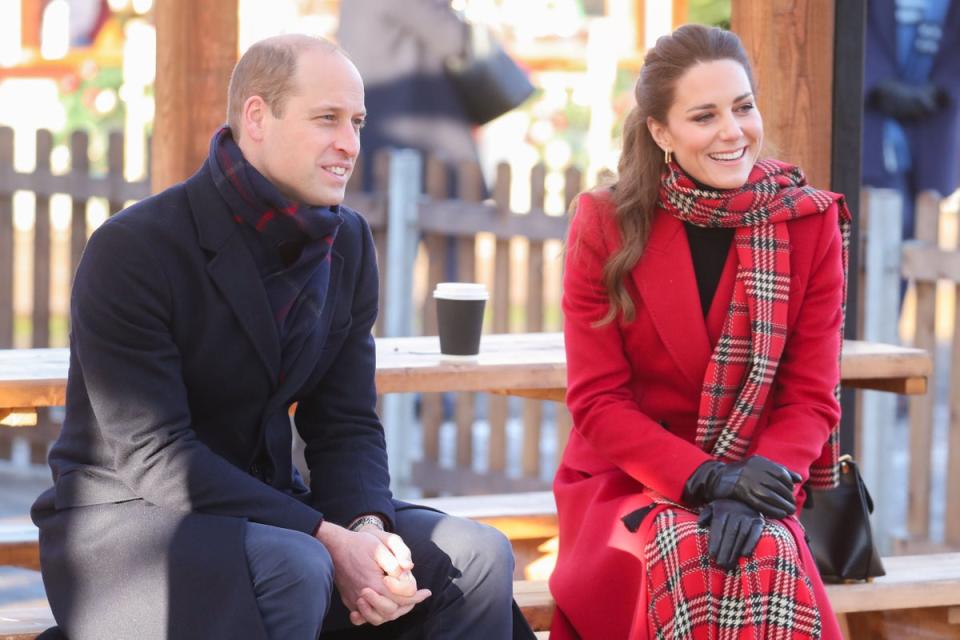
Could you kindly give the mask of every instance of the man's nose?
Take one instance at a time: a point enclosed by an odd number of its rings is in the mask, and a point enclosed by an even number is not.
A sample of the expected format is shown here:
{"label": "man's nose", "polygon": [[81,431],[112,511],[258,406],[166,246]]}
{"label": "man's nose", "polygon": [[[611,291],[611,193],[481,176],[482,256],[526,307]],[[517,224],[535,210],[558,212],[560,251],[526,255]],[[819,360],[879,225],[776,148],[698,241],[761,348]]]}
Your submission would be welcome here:
{"label": "man's nose", "polygon": [[337,148],[352,157],[358,156],[360,148],[360,140],[359,133],[351,121],[345,126],[339,128],[336,141]]}

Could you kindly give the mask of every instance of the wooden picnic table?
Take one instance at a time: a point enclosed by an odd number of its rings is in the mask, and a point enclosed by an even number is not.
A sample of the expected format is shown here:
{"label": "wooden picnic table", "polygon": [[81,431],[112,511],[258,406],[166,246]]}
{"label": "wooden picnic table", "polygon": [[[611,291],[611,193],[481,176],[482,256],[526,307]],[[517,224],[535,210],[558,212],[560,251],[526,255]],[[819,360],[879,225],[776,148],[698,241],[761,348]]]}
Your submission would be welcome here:
{"label": "wooden picnic table", "polygon": [[[471,360],[445,358],[440,354],[437,336],[382,338],[376,339],[377,359],[376,385],[379,393],[462,391],[483,391],[541,399],[563,401],[566,384],[566,365],[562,333],[530,333],[526,334],[489,334],[482,337],[480,355]],[[28,420],[35,408],[64,405],[69,352],[66,348],[0,350],[0,418],[9,421]],[[892,345],[846,340],[844,346],[840,372],[845,386],[910,394],[924,394],[931,369],[931,359],[924,350]]]}

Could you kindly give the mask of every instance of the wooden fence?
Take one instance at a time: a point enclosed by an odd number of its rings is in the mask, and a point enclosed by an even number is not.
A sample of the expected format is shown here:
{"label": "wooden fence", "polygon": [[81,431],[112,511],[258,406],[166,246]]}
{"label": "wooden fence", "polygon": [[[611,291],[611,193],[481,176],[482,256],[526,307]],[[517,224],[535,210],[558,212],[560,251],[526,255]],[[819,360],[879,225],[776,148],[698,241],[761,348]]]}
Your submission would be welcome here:
{"label": "wooden fence", "polygon": [[928,550],[930,537],[932,448],[934,441],[935,408],[938,402],[938,372],[947,372],[948,378],[946,402],[948,406],[947,461],[943,509],[944,519],[944,541],[947,547],[960,548],[960,420],[960,305],[960,252],[956,248],[944,249],[943,245],[955,245],[957,238],[941,238],[941,197],[932,191],[919,194],[916,205],[916,240],[905,244],[903,250],[902,275],[914,282],[916,290],[916,308],[914,345],[925,349],[936,359],[938,348],[936,325],[939,304],[950,304],[946,297],[937,295],[938,282],[948,282],[954,290],[952,315],[953,321],[952,334],[949,338],[949,366],[943,367],[934,362],[934,373],[926,396],[911,396],[909,407],[910,435],[910,472],[908,483],[907,541],[901,546],[904,551]]}
{"label": "wooden fence", "polygon": [[[102,175],[91,174],[88,151],[89,137],[85,132],[74,132],[69,138],[71,170],[58,176],[50,169],[54,138],[50,131],[38,130],[36,136],[36,166],[32,173],[14,172],[14,135],[11,129],[0,126],[0,349],[14,346],[14,334],[17,321],[14,302],[15,264],[14,195],[20,191],[33,192],[35,199],[35,221],[33,227],[33,244],[32,311],[28,321],[29,347],[45,347],[51,345],[51,323],[54,318],[51,311],[53,262],[53,242],[51,226],[51,199],[58,194],[69,194],[72,200],[67,265],[70,275],[74,271],[90,231],[87,226],[87,205],[92,198],[105,199],[110,213],[118,212],[126,201],[140,199],[149,194],[149,181],[126,182],[123,178],[123,136],[117,132],[108,137],[107,158],[108,171]],[[24,438],[29,442],[31,462],[45,461],[47,447],[60,428],[48,410],[39,414],[38,425],[34,428],[14,430],[0,428],[0,458],[10,458],[14,436]]]}
{"label": "wooden fence", "polygon": [[[492,270],[486,332],[559,330],[559,290],[545,287],[545,273],[559,273],[559,260],[548,260],[548,248],[565,237],[566,217],[546,215],[544,208],[546,168],[535,166],[530,177],[531,207],[521,214],[510,210],[510,167],[498,167],[491,198],[486,198],[486,188],[479,166],[471,164],[451,168],[431,158],[424,167],[425,192],[417,204],[417,224],[421,237],[416,308],[423,334],[436,334],[435,305],[428,294],[437,282],[453,276],[462,281],[481,281]],[[72,168],[61,176],[51,172],[52,133],[41,130],[36,133],[36,169],[28,174],[13,171],[14,138],[11,129],[0,127],[0,349],[14,346],[15,318],[14,197],[17,191],[33,192],[36,199],[33,247],[32,305],[29,346],[42,347],[51,345],[51,295],[68,296],[68,292],[51,290],[54,262],[49,203],[56,194],[68,194],[72,201],[67,268],[72,276],[89,233],[86,211],[91,198],[106,199],[110,215],[149,193],[149,178],[129,183],[123,179],[124,139],[118,132],[109,136],[106,173],[92,174],[88,158],[89,136],[81,131],[71,134],[69,147]],[[561,451],[571,423],[564,407],[527,399],[514,417],[507,398],[482,394],[458,394],[445,404],[453,413],[446,416],[440,394],[424,394],[420,402],[422,457],[413,467],[412,480],[425,494],[545,489],[553,461],[540,459],[542,430],[546,424],[556,427],[555,451]],[[363,214],[373,229],[383,283],[386,279],[390,156],[380,155],[368,166],[357,166],[345,203]],[[41,462],[59,427],[46,411],[36,429],[0,428],[0,458],[9,458],[14,437],[24,437],[30,442],[32,462]],[[520,469],[508,470],[508,425],[512,417],[522,422]],[[454,433],[454,465],[442,464],[441,432],[452,427]],[[573,168],[565,172],[565,198],[568,202],[581,188],[581,174]],[[363,194],[355,189],[367,169],[374,172],[375,191]],[[485,430],[488,456],[477,465],[473,444]],[[526,243],[525,261],[511,261],[511,245]],[[485,407],[486,421],[478,420],[477,407]],[[479,252],[481,245],[493,248],[491,257]],[[383,335],[383,312],[374,332]]]}

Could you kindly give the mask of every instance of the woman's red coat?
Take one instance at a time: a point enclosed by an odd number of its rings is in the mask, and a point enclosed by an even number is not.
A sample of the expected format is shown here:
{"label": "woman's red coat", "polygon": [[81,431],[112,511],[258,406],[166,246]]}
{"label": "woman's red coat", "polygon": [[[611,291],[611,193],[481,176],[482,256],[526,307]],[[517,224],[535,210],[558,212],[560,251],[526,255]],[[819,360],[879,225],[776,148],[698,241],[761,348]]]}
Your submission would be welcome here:
{"label": "woman's red coat", "polygon": [[[607,313],[608,300],[602,277],[603,264],[621,244],[609,193],[597,192],[581,195],[568,238],[563,297],[564,327],[568,372],[567,404],[575,422],[554,483],[560,523],[560,553],[549,585],[559,607],[551,639],[640,640],[647,637],[642,612],[634,619],[641,602],[644,572],[641,549],[619,518],[650,502],[642,493],[645,487],[680,503],[685,480],[710,456],[694,443],[700,393],[706,367],[722,326],[733,289],[738,258],[732,244],[709,314],[704,318],[683,223],[660,210],[655,213],[648,242],[627,284],[636,308],[635,321],[594,326]],[[840,414],[833,390],[838,380],[843,276],[836,204],[821,215],[810,215],[788,223],[791,248],[791,276],[787,343],[749,455],[760,454],[806,476]],[[831,609],[796,520],[785,521],[797,539],[823,615],[824,638],[841,638]]]}

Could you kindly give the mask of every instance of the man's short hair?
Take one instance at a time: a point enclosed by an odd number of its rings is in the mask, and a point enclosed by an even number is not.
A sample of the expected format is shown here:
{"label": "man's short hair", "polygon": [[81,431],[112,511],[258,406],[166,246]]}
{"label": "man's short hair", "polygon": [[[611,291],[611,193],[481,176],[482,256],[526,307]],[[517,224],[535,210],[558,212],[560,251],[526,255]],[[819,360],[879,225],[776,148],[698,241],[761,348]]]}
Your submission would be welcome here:
{"label": "man's short hair", "polygon": [[227,95],[227,122],[235,138],[240,137],[243,105],[251,96],[261,96],[275,118],[282,117],[286,98],[296,89],[295,78],[299,56],[305,51],[316,48],[328,53],[346,54],[339,46],[323,38],[300,34],[285,34],[264,39],[253,44],[241,57],[232,71]]}

